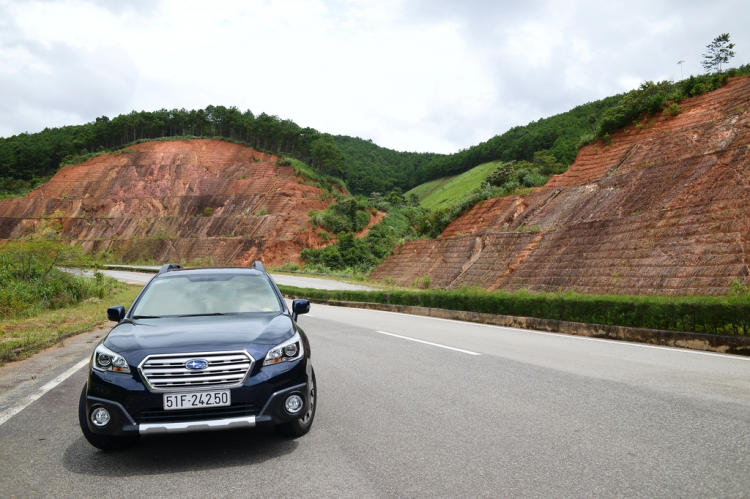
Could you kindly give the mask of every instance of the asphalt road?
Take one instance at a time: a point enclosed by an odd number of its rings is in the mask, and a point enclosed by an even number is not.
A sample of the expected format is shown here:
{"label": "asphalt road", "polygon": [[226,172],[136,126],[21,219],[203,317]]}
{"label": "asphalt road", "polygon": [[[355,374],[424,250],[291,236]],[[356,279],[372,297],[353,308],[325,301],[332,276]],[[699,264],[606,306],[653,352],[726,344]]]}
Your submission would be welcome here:
{"label": "asphalt road", "polygon": [[[348,283],[334,280],[312,277],[281,274],[270,274],[277,284],[306,288],[337,290],[371,290],[372,288],[366,286]],[[121,281],[136,284],[145,284],[151,280],[155,274],[138,272],[115,270],[102,270],[103,273]],[[85,270],[79,271],[87,275],[93,275],[92,271]]]}
{"label": "asphalt road", "polygon": [[[299,322],[310,338],[318,384],[318,410],[311,434],[296,440],[286,440],[265,429],[143,438],[135,447],[116,453],[99,452],[84,441],[77,423],[77,400],[86,377],[86,367],[75,368],[91,351],[98,332],[80,336],[28,360],[0,367],[0,497],[82,497],[86,496],[159,497],[746,497],[750,496],[750,359],[723,355],[529,331],[375,311],[315,305]],[[36,394],[40,396],[10,418],[3,417]],[[64,372],[74,373],[61,381]]]}

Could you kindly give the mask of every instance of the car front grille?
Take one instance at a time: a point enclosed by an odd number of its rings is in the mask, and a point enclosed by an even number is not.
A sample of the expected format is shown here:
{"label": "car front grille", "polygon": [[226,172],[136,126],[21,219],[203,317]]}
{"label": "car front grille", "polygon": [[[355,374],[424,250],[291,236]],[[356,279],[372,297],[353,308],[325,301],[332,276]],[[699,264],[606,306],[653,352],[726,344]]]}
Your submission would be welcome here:
{"label": "car front grille", "polygon": [[[152,391],[164,392],[185,389],[206,388],[210,387],[225,388],[241,386],[254,363],[254,359],[245,351],[232,351],[230,352],[194,353],[184,354],[159,354],[146,357],[139,367],[140,372]],[[190,360],[206,360],[208,365],[204,370],[189,370],[186,365]]]}
{"label": "car front grille", "polygon": [[157,408],[142,410],[137,413],[134,418],[137,424],[172,423],[202,421],[231,418],[253,416],[257,415],[260,409],[257,405],[251,402],[243,402],[224,407],[178,410],[165,410]]}

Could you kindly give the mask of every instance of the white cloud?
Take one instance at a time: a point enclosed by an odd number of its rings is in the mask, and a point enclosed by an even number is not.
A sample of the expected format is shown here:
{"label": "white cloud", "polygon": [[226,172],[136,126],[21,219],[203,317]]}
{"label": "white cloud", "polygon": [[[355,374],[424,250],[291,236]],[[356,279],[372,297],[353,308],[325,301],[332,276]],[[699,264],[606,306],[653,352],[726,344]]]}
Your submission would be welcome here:
{"label": "white cloud", "polygon": [[713,36],[729,31],[737,45],[738,63],[750,42],[742,21],[750,11],[742,1],[718,1],[709,12],[700,3],[636,1],[618,4],[584,1],[536,1],[510,4],[488,0],[336,0],[236,1],[210,2],[169,0],[129,2],[48,0],[24,2],[0,1],[0,135],[90,121],[104,113],[110,116],[136,109],[196,108],[215,103],[274,114],[331,133],[357,135],[394,149],[449,152],[483,141],[516,125],[570,109],[576,105],[633,88],[642,81],[679,77],[678,60],[685,59],[685,75],[700,72],[700,53]]}

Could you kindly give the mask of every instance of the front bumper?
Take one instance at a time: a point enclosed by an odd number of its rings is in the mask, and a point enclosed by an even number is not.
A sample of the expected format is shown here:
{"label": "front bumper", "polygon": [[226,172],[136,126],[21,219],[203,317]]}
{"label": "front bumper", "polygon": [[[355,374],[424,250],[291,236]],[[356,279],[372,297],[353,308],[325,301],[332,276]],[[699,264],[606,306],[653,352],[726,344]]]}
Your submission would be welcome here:
{"label": "front bumper", "polygon": [[[97,407],[104,407],[111,414],[110,422],[103,428],[95,427],[87,417],[88,425],[92,432],[114,436],[166,434],[246,428],[267,424],[274,425],[297,419],[308,410],[309,383],[312,383],[312,366],[307,358],[298,361],[266,367],[248,378],[243,386],[231,389],[232,405],[214,410],[193,409],[176,411],[162,411],[163,393],[152,393],[134,376],[116,373],[104,373],[92,370],[90,374],[86,400],[87,415]],[[293,394],[299,395],[304,401],[304,408],[295,415],[288,414],[284,408],[285,398]]]}

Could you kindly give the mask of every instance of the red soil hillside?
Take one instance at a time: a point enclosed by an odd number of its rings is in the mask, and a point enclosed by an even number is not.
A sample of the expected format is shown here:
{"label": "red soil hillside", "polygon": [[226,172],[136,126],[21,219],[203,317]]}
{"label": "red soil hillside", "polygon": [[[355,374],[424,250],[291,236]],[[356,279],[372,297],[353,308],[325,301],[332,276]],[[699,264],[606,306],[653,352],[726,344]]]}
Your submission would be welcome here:
{"label": "red soil hillside", "polygon": [[613,136],[613,143],[608,147],[600,142],[584,147],[567,173],[551,178],[545,187],[530,195],[489,200],[451,222],[440,239],[408,242],[371,274],[376,278],[390,277],[405,285],[422,276],[430,274],[433,284],[448,289],[468,285],[492,289],[555,291],[559,289],[593,293],[662,294],[724,294],[734,279],[748,283],[750,215],[750,78],[735,78],[719,90],[681,102],[682,113],[676,117],[652,116],[638,132],[634,126]]}
{"label": "red soil hillside", "polygon": [[[325,209],[328,204],[320,200],[321,189],[301,183],[291,167],[276,167],[277,158],[240,145],[218,140],[187,140],[150,142],[134,145],[126,152],[99,156],[79,165],[64,167],[46,184],[23,198],[0,200],[0,239],[18,238],[41,229],[52,219],[62,224],[61,237],[81,244],[87,252],[111,251],[127,260],[152,259],[175,262],[210,257],[215,264],[248,265],[258,259],[271,266],[290,261],[299,262],[300,251],[306,247],[319,245],[320,241],[307,220],[307,211]],[[202,216],[207,207],[213,210],[212,216]]]}

